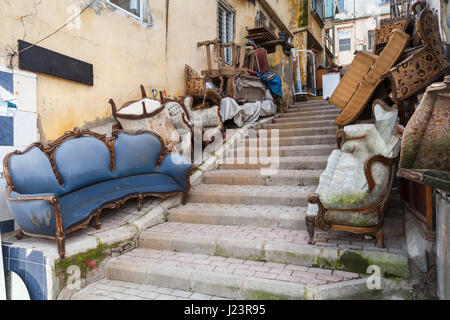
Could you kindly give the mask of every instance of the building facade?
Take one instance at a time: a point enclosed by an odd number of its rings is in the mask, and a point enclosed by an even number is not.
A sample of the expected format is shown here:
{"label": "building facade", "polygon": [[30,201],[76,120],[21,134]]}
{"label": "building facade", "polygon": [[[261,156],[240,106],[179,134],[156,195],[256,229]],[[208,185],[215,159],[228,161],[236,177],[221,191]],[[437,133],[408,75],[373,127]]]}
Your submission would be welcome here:
{"label": "building facade", "polygon": [[[288,1],[272,0],[191,0],[187,1],[161,0],[43,0],[39,1],[19,0],[2,0],[0,7],[0,29],[9,31],[0,33],[0,85],[17,97],[17,110],[5,109],[5,114],[0,115],[1,126],[0,157],[16,149],[22,150],[34,141],[47,142],[58,138],[66,131],[79,127],[107,134],[114,122],[108,99],[113,98],[119,106],[140,96],[140,83],[158,100],[160,91],[164,91],[169,98],[185,95],[185,63],[199,71],[207,68],[206,49],[197,46],[197,42],[218,38],[223,42],[246,43],[247,27],[254,27],[257,17],[266,16],[265,24],[276,33],[290,31],[284,21],[291,13]],[[37,46],[93,65],[93,86],[42,73],[33,73],[19,69],[18,48],[18,39],[33,44],[39,42]],[[0,220],[3,232],[10,230],[13,222],[4,202],[4,197],[0,196]],[[283,64],[282,51],[268,57],[278,66]],[[4,179],[1,175],[1,194],[5,191]],[[282,65],[279,72],[289,72]]]}
{"label": "building facade", "polygon": [[375,29],[379,27],[381,19],[390,18],[390,2],[387,0],[337,0],[337,8],[338,12],[335,17],[336,29],[335,45],[336,51],[336,61],[338,65],[347,66],[353,61],[355,51],[372,51],[375,41]]}

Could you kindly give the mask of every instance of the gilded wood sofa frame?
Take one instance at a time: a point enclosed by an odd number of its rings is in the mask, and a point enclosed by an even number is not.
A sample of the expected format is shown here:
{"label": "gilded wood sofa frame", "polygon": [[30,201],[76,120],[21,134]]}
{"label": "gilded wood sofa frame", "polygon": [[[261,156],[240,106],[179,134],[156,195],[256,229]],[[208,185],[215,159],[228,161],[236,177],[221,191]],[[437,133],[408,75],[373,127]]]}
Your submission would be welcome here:
{"label": "gilded wood sofa frame", "polygon": [[94,224],[97,229],[101,229],[100,217],[104,209],[114,209],[119,208],[129,200],[135,198],[138,200],[138,210],[142,210],[142,204],[145,197],[155,197],[165,199],[183,193],[182,204],[185,205],[191,186],[189,176],[198,168],[194,166],[188,171],[186,181],[186,190],[167,193],[149,193],[131,194],[119,200],[106,203],[95,210],[84,220],[64,231],[64,228],[57,196],[45,196],[29,197],[31,196],[13,198],[9,196],[12,191],[16,191],[10,173],[9,165],[11,156],[24,154],[36,147],[40,149],[48,158],[51,164],[54,173],[60,185],[65,186],[56,168],[55,153],[58,147],[66,141],[77,138],[84,137],[93,137],[103,142],[106,146],[110,154],[110,170],[113,171],[115,167],[115,162],[114,143],[117,139],[120,133],[124,133],[132,135],[137,135],[149,133],[157,137],[161,144],[162,148],[160,156],[157,163],[158,168],[165,156],[171,153],[166,151],[164,142],[158,134],[150,131],[140,131],[132,133],[121,130],[115,130],[112,137],[108,138],[107,136],[96,133],[86,129],[74,128],[74,130],[68,131],[62,136],[53,142],[50,143],[48,147],[44,147],[41,143],[34,143],[23,151],[17,150],[5,156],[3,162],[5,179],[8,187],[5,194],[5,198],[10,201],[47,201],[53,205],[54,209],[56,225],[56,237],[51,236],[28,233],[19,228],[16,236],[19,240],[25,235],[56,240],[58,247],[58,252],[62,260],[65,258],[65,239],[66,235],[80,229],[86,229],[94,218]]}

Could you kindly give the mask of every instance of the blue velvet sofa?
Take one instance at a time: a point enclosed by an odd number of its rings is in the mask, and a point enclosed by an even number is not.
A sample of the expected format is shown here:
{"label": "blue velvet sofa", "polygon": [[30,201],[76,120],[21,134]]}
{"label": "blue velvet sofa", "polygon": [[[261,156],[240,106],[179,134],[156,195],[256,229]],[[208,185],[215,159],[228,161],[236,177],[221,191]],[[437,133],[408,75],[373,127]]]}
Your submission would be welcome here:
{"label": "blue velvet sofa", "polygon": [[4,157],[4,172],[8,187],[6,194],[7,203],[16,221],[20,227],[17,237],[21,238],[24,234],[57,240],[59,254],[64,260],[65,252],[65,235],[81,228],[86,228],[92,219],[97,229],[101,227],[100,216],[103,209],[120,207],[123,203],[132,198],[137,198],[140,211],[144,197],[152,196],[164,198],[183,193],[183,205],[191,186],[189,178],[195,167],[181,155],[166,153],[164,143],[161,137],[154,133],[147,131],[128,133],[124,131],[115,131],[112,138],[76,128],[46,147],[37,142],[23,151],[16,151]]}

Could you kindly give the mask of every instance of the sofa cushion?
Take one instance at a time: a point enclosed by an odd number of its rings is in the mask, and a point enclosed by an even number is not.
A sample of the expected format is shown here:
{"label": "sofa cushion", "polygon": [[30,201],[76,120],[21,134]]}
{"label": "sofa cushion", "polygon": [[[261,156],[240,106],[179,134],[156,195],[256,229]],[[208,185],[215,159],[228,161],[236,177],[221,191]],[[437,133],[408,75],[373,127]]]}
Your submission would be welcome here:
{"label": "sofa cushion", "polygon": [[64,190],[60,185],[54,173],[49,159],[45,153],[37,147],[34,147],[24,154],[12,155],[9,160],[9,172],[16,191],[22,194],[54,193],[59,195],[65,192]]}
{"label": "sofa cushion", "polygon": [[164,174],[148,174],[137,176],[127,177],[103,182],[78,190],[64,196],[59,199],[64,228],[66,230],[72,226],[76,225],[87,218],[92,212],[98,209],[103,205],[115,201],[120,200],[129,195],[133,195],[149,193],[158,193],[158,194],[182,191],[183,189],[174,179]]}
{"label": "sofa cushion", "polygon": [[115,163],[114,177],[118,178],[143,174],[155,173],[157,170],[156,166],[162,151],[162,145],[159,139],[154,135],[150,133],[136,135],[120,132],[114,143]]}
{"label": "sofa cushion", "polygon": [[107,180],[111,179],[113,176],[110,170],[111,163],[110,152],[106,145],[102,141],[92,137],[80,137],[63,142],[57,149],[55,155],[55,161],[57,170],[64,184],[64,188],[67,193],[75,190]]}

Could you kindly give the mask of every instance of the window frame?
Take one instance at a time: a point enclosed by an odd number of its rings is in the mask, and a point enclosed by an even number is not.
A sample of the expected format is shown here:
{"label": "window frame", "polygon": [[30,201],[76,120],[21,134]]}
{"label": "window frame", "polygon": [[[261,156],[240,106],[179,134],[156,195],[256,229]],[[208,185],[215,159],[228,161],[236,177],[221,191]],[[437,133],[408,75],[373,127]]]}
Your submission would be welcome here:
{"label": "window frame", "polygon": [[[337,6],[340,13],[341,12],[345,12],[346,10],[346,1],[344,0],[338,0]],[[343,8],[342,9],[340,8],[341,3],[343,4]]]}
{"label": "window frame", "polygon": [[[352,49],[352,41],[353,29],[350,27],[346,27],[348,28],[342,28],[337,30],[337,34],[338,46],[339,52],[344,52],[351,51]],[[341,45],[341,40],[348,40],[349,42],[349,44],[347,44]],[[348,36],[344,37],[341,37],[340,32],[341,34],[344,32],[348,32]],[[349,46],[349,49],[342,50],[341,47],[344,46]]]}
{"label": "window frame", "polygon": [[123,8],[116,4],[115,4],[109,0],[103,0],[106,2],[110,5],[133,17],[134,18],[142,22],[144,22],[144,0],[136,0],[139,1],[140,15],[141,16],[138,16],[135,14]]}
{"label": "window frame", "polygon": [[[218,38],[221,43],[228,43],[233,42],[236,34],[235,28],[236,22],[236,14],[235,10],[224,1],[218,0],[217,15],[217,34]],[[225,22],[218,16],[221,8],[226,14],[230,14],[232,27],[231,29],[231,37],[227,34],[225,38],[231,38],[231,40],[223,42],[223,38],[220,37],[220,31],[221,23]],[[233,48],[229,47],[225,49],[225,63],[228,65],[232,65],[233,59],[232,53],[232,49]],[[222,26],[222,30],[225,30],[225,32],[228,33],[228,25],[225,25],[225,29],[223,25]]]}

